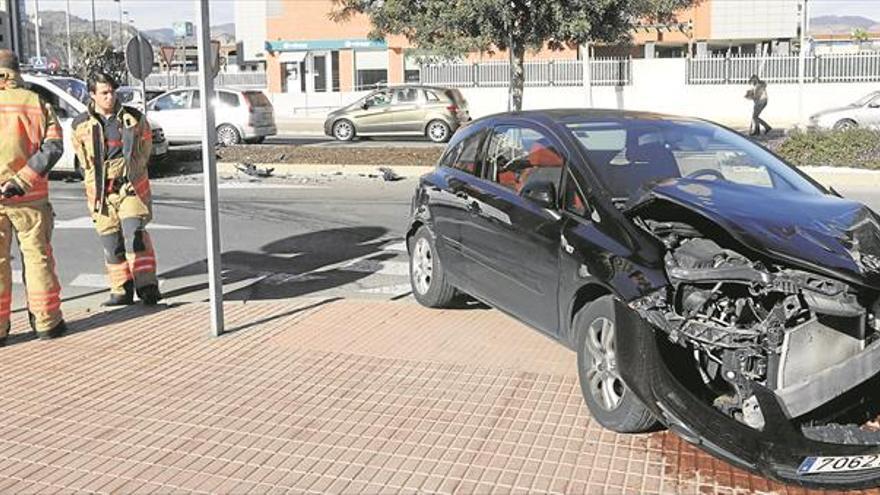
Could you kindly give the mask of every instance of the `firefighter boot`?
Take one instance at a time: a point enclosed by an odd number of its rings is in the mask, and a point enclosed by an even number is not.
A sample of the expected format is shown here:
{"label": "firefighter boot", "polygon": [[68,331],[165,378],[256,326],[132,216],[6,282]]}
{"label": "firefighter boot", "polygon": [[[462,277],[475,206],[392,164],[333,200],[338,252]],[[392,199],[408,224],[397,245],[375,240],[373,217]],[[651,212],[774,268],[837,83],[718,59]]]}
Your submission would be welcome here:
{"label": "firefighter boot", "polygon": [[147,285],[138,289],[137,290],[138,296],[145,305],[152,306],[157,304],[157,303],[162,297],[157,285]]}
{"label": "firefighter boot", "polygon": [[112,292],[107,300],[102,303],[102,306],[106,307],[125,306],[134,304],[134,299],[133,282],[130,279],[123,284],[124,292],[120,293]]}
{"label": "firefighter boot", "polygon": [[49,340],[57,338],[63,336],[67,331],[67,327],[65,322],[62,320],[50,329],[46,331],[37,331],[36,334],[39,340]]}

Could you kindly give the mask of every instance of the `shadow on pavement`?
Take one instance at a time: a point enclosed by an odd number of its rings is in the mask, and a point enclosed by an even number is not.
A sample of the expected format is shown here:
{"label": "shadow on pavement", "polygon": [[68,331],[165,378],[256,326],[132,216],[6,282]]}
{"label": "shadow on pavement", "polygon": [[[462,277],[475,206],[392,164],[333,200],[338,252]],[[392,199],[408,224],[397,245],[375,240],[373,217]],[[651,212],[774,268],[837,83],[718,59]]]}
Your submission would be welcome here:
{"label": "shadow on pavement", "polygon": [[[368,257],[372,261],[382,261],[395,257],[394,253],[384,253],[380,250],[388,241],[385,227],[349,227],[312,232],[288,237],[263,246],[259,252],[231,251],[222,254],[223,284],[227,285],[259,278],[254,284],[223,295],[225,300],[257,300],[293,298],[345,285],[369,276],[371,272],[346,270],[344,262]],[[169,280],[207,273],[207,262],[203,260],[163,274],[162,278]],[[208,284],[200,281],[198,284],[165,292],[167,298],[177,297],[204,289]]]}
{"label": "shadow on pavement", "polygon": [[223,335],[227,335],[240,332],[256,326],[268,323],[273,321],[317,308],[344,299],[340,297],[332,297],[306,306],[300,307],[275,315],[224,330]]}

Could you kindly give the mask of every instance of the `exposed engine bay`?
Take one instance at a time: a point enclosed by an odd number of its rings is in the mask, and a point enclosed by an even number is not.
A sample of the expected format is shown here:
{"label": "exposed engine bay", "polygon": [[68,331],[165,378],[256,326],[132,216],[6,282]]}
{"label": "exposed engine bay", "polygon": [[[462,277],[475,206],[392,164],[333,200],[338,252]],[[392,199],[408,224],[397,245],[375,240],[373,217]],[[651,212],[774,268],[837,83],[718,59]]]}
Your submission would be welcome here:
{"label": "exposed engine bay", "polygon": [[877,317],[877,294],[838,280],[780,264],[760,255],[746,256],[736,243],[713,240],[689,223],[636,218],[637,223],[666,247],[665,270],[671,285],[633,302],[629,305],[688,355],[710,402],[719,411],[756,430],[764,430],[765,420],[755,392],[757,386],[773,391],[789,418],[800,417],[824,405],[880,372],[880,321]]}

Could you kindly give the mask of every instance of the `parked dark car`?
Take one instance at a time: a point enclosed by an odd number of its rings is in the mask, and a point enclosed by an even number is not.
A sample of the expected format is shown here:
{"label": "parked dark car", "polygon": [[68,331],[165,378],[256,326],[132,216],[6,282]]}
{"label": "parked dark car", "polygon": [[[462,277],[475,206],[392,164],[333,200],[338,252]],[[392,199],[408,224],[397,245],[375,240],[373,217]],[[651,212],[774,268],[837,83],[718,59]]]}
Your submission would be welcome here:
{"label": "parked dark car", "polygon": [[782,481],[807,486],[840,488],[871,487],[880,485],[880,433],[870,427],[878,412],[880,350],[880,219],[871,209],[831,192],[770,152],[733,131],[705,121],[645,113],[593,110],[556,110],[495,115],[478,120],[455,134],[434,171],[422,177],[414,195],[408,241],[414,298],[427,307],[445,307],[463,292],[549,335],[577,352],[578,371],[585,402],[596,421],[616,432],[644,432],[662,424],[694,444],[734,464]]}

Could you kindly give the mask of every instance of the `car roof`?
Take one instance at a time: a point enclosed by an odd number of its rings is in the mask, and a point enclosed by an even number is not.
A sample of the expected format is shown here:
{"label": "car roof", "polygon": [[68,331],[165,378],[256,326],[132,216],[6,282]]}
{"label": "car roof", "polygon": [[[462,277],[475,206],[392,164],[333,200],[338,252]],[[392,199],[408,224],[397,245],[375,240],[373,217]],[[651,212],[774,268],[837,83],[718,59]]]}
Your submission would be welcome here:
{"label": "car roof", "polygon": [[651,112],[631,110],[584,108],[558,108],[560,109],[531,110],[516,112],[506,112],[489,115],[476,120],[475,122],[503,118],[519,118],[560,123],[567,123],[585,119],[646,120],[657,120],[699,122],[703,122],[703,120],[690,117],[678,116]]}

